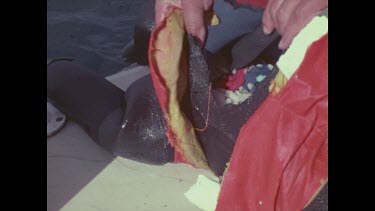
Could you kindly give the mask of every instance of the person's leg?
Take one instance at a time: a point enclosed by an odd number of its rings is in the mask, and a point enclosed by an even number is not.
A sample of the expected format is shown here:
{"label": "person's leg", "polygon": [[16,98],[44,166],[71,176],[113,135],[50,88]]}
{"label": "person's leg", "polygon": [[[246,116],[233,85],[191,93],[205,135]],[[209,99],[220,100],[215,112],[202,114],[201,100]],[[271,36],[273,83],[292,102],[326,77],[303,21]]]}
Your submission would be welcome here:
{"label": "person's leg", "polygon": [[73,62],[55,62],[48,67],[47,78],[47,95],[61,111],[65,113],[82,127],[95,142],[118,155],[129,159],[152,164],[165,164],[174,160],[174,150],[170,145],[165,133],[166,129],[166,124],[160,107],[157,100],[150,76],[145,76],[137,80],[127,89],[126,93],[105,79],[97,75],[85,68]]}
{"label": "person's leg", "polygon": [[120,128],[124,111],[123,98],[124,92],[105,79],[94,74],[84,67],[74,62],[62,61],[58,61],[49,65],[47,69],[47,97],[64,113],[70,118],[77,122],[88,134],[92,139],[100,145],[105,146],[114,141]]}
{"label": "person's leg", "polygon": [[167,125],[157,97],[154,89],[152,80],[150,75],[146,75],[132,83],[127,89],[125,93],[126,105],[126,110],[124,116],[123,123],[117,139],[110,147],[113,152],[120,156],[126,157],[130,159],[151,164],[165,164],[165,163],[174,161],[174,148],[172,148],[166,135]]}

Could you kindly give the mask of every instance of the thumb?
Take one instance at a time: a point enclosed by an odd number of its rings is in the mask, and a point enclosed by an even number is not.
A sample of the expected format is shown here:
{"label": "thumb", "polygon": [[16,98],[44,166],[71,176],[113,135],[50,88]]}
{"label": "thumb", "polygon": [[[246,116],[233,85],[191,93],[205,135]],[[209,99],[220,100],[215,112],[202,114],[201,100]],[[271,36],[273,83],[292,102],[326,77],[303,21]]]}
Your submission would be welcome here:
{"label": "thumb", "polygon": [[205,11],[209,9],[212,5],[213,0],[182,0],[182,6],[184,19],[186,30],[188,33],[192,35],[198,39],[202,47],[203,47],[204,44],[206,39],[207,34],[207,30],[205,24]]}
{"label": "thumb", "polygon": [[181,7],[181,0],[155,0],[155,25],[157,25],[164,19],[167,14],[169,8],[174,6],[177,7]]}

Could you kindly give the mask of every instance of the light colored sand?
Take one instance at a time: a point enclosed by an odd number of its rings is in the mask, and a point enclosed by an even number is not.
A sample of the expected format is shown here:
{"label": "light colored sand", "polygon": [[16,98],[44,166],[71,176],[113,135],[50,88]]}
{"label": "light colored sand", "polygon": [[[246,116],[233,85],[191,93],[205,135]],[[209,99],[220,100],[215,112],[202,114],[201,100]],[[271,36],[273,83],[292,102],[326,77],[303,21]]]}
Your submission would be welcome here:
{"label": "light colored sand", "polygon": [[[169,210],[178,211],[194,211],[200,209],[191,203],[185,198],[184,194],[196,181],[199,174],[203,174],[209,177],[214,177],[205,171],[196,169],[184,164],[169,164],[162,166],[154,166],[140,163],[115,156],[96,145],[75,122],[68,122],[64,129],[54,136],[47,139],[47,210],[52,211],[58,210],[69,211],[93,211],[102,210],[107,211],[140,210],[165,211]],[[132,81],[146,74],[148,69],[140,67],[133,70],[119,73],[108,79],[125,90]]]}

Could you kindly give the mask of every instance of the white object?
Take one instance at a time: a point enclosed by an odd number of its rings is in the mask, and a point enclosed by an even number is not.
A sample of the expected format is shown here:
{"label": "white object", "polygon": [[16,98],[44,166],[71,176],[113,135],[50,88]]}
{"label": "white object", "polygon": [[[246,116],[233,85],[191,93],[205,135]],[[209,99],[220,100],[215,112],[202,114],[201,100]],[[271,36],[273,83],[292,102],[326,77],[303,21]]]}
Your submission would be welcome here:
{"label": "white object", "polygon": [[298,68],[302,62],[309,46],[315,41],[319,39],[324,35],[328,33],[328,18],[324,16],[317,16],[303,29],[299,33],[293,40],[290,46],[284,54],[278,59],[277,65],[282,72],[285,76],[289,81],[290,78]]}
{"label": "white object", "polygon": [[216,207],[219,195],[220,189],[220,184],[200,174],[199,176],[198,174],[197,182],[184,194],[187,199],[197,206],[205,211],[214,211]]}
{"label": "white object", "polygon": [[247,86],[250,91],[254,86],[252,83],[248,83]]}
{"label": "white object", "polygon": [[251,96],[253,94],[250,92],[243,92],[239,90],[232,91],[228,90],[227,90],[225,95],[226,97],[226,101],[225,99],[226,104],[232,104],[237,105],[243,102]]}
{"label": "white object", "polygon": [[51,104],[52,103],[47,102],[47,137],[49,137],[57,133],[64,125],[66,121],[66,116]]}

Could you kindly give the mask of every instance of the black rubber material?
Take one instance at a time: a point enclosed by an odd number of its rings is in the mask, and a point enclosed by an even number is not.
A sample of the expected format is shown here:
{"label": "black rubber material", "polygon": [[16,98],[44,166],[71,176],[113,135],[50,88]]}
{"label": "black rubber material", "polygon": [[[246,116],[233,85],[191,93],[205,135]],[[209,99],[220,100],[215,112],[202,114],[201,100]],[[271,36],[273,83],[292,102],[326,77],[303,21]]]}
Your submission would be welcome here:
{"label": "black rubber material", "polygon": [[238,69],[247,66],[252,62],[269,46],[274,42],[280,40],[280,36],[275,32],[270,35],[265,35],[263,31],[262,26],[259,26],[256,30],[252,32],[247,34],[240,39],[236,43],[233,47],[231,52],[233,61],[230,69]]}
{"label": "black rubber material", "polygon": [[328,211],[328,183],[327,183],[316,197],[304,210],[305,211]]}
{"label": "black rubber material", "polygon": [[[202,132],[196,132],[200,140],[210,167],[217,175],[221,175],[225,168],[227,162],[229,162],[237,137],[241,128],[260,105],[268,95],[268,85],[277,72],[274,71],[264,80],[260,83],[256,84],[256,92],[250,97],[242,103],[238,105],[229,104],[225,105],[216,99],[221,97],[213,90],[210,102],[210,114],[208,124],[208,129]],[[192,122],[196,128],[204,128],[207,115],[209,80],[209,72],[207,63],[204,54],[192,37],[189,37],[190,54],[189,63],[190,68],[189,72],[190,80],[190,102],[186,102],[185,105],[192,105],[191,112]]]}
{"label": "black rubber material", "polygon": [[[94,74],[89,70],[81,66],[74,62],[64,61],[56,61],[47,66],[47,97],[51,100],[53,104],[69,117],[77,121],[98,144],[102,145],[106,145],[107,139],[99,139],[99,135],[98,133],[100,125],[109,114],[115,110],[123,107],[123,91],[103,78]],[[118,130],[120,126],[116,126],[113,130]]]}
{"label": "black rubber material", "polygon": [[170,146],[165,133],[166,125],[152,85],[150,76],[146,76],[133,83],[129,88],[126,93],[105,79],[96,75],[91,71],[73,62],[59,61],[53,63],[48,67],[47,74],[47,96],[60,110],[78,123],[97,144],[121,156],[131,159],[152,164],[164,164],[174,160],[174,149]]}

